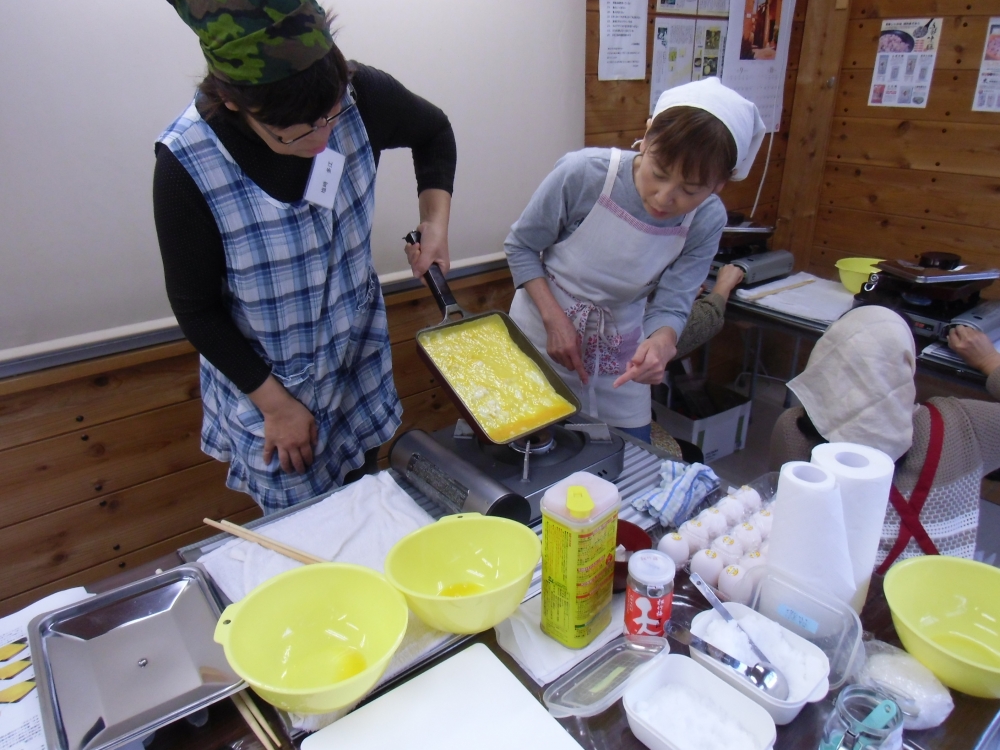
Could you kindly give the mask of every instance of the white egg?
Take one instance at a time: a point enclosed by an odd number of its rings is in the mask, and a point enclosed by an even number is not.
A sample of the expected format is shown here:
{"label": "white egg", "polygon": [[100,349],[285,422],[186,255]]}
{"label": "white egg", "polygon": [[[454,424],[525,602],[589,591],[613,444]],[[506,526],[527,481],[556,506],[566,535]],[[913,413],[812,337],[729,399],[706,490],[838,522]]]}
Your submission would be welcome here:
{"label": "white egg", "polygon": [[737,564],[741,569],[748,570],[766,564],[766,558],[759,550],[755,551],[749,552],[742,557]]}
{"label": "white egg", "polygon": [[675,532],[666,535],[662,537],[657,546],[658,550],[668,555],[678,567],[684,565],[687,561],[690,555],[690,549],[688,541],[682,533]]}
{"label": "white egg", "polygon": [[713,507],[703,510],[697,517],[700,522],[707,528],[709,536],[713,538],[725,532],[728,525],[727,517],[718,508]]}
{"label": "white egg", "polygon": [[746,576],[745,570],[735,565],[729,565],[720,574],[718,583],[718,587],[722,595],[733,601],[741,601],[745,596],[744,587],[742,584]]}
{"label": "white egg", "polygon": [[745,485],[733,495],[740,501],[744,508],[745,513],[749,514],[755,512],[760,509],[762,502],[759,492],[750,487]]}
{"label": "white egg", "polygon": [[700,576],[711,586],[717,586],[720,574],[723,568],[723,560],[717,553],[710,549],[702,549],[694,554],[690,562],[690,569],[691,573],[696,573]]}
{"label": "white egg", "polygon": [[711,547],[712,550],[719,554],[726,565],[731,565],[735,564],[744,552],[743,545],[734,537],[727,535],[722,535],[713,540]]}
{"label": "white egg", "polygon": [[773,514],[770,510],[762,509],[756,513],[751,517],[750,521],[760,532],[762,540],[767,539],[771,531],[773,520]]}
{"label": "white egg", "polygon": [[761,555],[763,557],[766,559],[769,553],[769,541],[765,540],[762,543],[758,551]]}
{"label": "white egg", "polygon": [[761,532],[756,529],[754,525],[748,522],[744,522],[735,529],[734,538],[742,544],[744,551],[757,550],[762,541],[762,537]]}
{"label": "white egg", "polygon": [[695,551],[707,547],[710,537],[707,529],[701,522],[696,519],[691,519],[680,526],[679,531],[688,541],[690,554],[694,554]]}
{"label": "white egg", "polygon": [[743,518],[745,513],[743,505],[739,500],[732,496],[727,496],[716,504],[716,508],[725,515],[728,525],[738,524]]}

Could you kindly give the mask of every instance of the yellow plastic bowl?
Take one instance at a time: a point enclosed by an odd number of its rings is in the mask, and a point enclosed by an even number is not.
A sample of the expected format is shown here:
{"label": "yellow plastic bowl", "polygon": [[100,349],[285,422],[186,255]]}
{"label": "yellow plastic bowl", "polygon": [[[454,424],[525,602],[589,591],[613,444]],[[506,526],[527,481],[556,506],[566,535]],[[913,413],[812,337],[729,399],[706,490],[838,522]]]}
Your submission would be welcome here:
{"label": "yellow plastic bowl", "polygon": [[886,575],[884,589],[897,634],[907,651],[932,671],[946,685],[966,694],[986,698],[1000,698],[1000,569],[967,559],[936,555],[908,559],[893,566]]}
{"label": "yellow plastic bowl", "polygon": [[385,573],[390,583],[403,593],[410,608],[429,626],[447,632],[465,634],[481,632],[506,619],[522,602],[541,554],[541,546],[537,534],[526,526],[511,520],[474,514],[461,514],[445,517],[404,537],[390,551],[385,561]]}
{"label": "yellow plastic bowl", "polygon": [[362,566],[339,563],[305,565],[273,577],[224,610],[215,631],[215,640],[222,645],[230,666],[265,700],[284,710],[302,713],[323,713],[347,706],[364,696],[379,680],[406,632],[408,613],[404,598],[381,574]]}
{"label": "yellow plastic bowl", "polygon": [[839,272],[840,280],[844,287],[854,294],[860,293],[863,284],[868,280],[871,273],[876,273],[879,269],[874,265],[884,260],[875,258],[851,257],[838,260],[835,265]]}

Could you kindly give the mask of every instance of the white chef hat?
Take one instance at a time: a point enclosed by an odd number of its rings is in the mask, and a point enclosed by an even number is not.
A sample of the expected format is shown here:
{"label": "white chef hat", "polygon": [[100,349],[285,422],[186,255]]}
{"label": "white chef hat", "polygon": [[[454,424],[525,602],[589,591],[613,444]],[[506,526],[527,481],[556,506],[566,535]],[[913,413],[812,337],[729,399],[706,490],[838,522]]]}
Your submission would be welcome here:
{"label": "white chef hat", "polygon": [[745,179],[749,172],[765,134],[765,125],[756,106],[735,91],[725,86],[715,76],[666,90],[660,95],[653,113],[653,118],[669,108],[681,106],[695,107],[707,111],[724,123],[732,135],[737,147],[737,161],[730,179],[737,181]]}

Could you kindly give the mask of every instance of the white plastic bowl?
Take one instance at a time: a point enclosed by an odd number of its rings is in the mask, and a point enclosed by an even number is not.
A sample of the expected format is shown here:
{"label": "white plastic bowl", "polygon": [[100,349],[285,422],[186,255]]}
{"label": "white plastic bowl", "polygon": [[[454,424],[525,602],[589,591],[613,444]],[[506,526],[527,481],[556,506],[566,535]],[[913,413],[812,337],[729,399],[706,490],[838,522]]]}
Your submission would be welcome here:
{"label": "white plastic bowl", "polygon": [[624,693],[623,702],[630,728],[635,736],[651,750],[691,750],[687,747],[675,745],[637,714],[637,704],[646,699],[661,687],[671,684],[681,685],[699,694],[701,698],[722,708],[754,738],[754,746],[746,750],[766,750],[772,747],[776,739],[776,726],[766,711],[688,657],[677,654],[672,654],[657,659],[650,663],[647,670],[633,679]]}
{"label": "white plastic bowl", "polygon": [[[799,651],[811,653],[820,658],[826,667],[821,674],[817,674],[815,684],[805,697],[795,701],[779,700],[755,687],[747,680],[742,678],[729,668],[696,649],[691,649],[691,657],[767,711],[776,725],[786,725],[796,718],[806,703],[816,702],[824,699],[829,691],[829,661],[824,652],[813,644],[782,626],[786,638]],[[725,606],[738,621],[747,618],[766,618],[748,607],[734,602],[729,602]],[[703,639],[707,620],[713,616],[713,610],[700,612],[692,621],[691,632]]]}

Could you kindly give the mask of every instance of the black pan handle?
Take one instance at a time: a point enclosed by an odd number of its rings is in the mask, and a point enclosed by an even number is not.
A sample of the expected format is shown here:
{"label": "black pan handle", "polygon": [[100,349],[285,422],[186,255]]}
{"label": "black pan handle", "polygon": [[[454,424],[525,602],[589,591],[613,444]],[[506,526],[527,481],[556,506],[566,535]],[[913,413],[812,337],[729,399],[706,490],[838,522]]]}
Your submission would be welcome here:
{"label": "black pan handle", "polygon": [[[446,319],[453,314],[459,314],[465,317],[465,313],[458,304],[450,289],[443,272],[438,264],[432,264],[423,276],[425,282]],[[420,242],[421,234],[419,230],[412,230],[403,239],[409,244],[416,244]]]}

